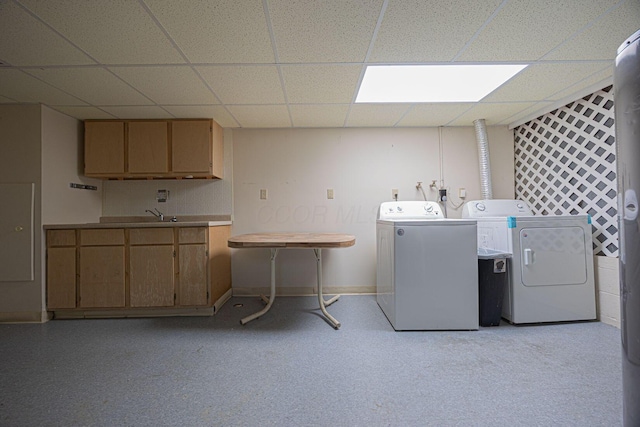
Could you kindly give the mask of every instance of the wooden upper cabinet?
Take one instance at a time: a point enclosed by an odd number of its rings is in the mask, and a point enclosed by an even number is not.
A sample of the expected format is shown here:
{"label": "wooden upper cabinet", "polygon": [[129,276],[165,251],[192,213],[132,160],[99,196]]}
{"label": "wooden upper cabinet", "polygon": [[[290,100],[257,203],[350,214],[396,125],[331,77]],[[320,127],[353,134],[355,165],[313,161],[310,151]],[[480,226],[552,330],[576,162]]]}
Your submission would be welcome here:
{"label": "wooden upper cabinet", "polygon": [[148,122],[128,122],[128,172],[133,173],[143,173],[160,174],[169,172],[168,122],[164,121],[152,121]]}
{"label": "wooden upper cabinet", "polygon": [[85,126],[85,175],[111,175],[124,174],[125,170],[125,126],[124,122],[116,121],[86,121]]}
{"label": "wooden upper cabinet", "polygon": [[186,120],[133,120],[85,121],[85,175],[99,178],[114,179],[153,178],[223,178],[223,130],[213,119],[188,119]]}
{"label": "wooden upper cabinet", "polygon": [[211,122],[205,121],[177,121],[172,123],[172,170],[177,173],[188,173],[192,172],[201,173],[211,173],[212,167],[212,147]]}

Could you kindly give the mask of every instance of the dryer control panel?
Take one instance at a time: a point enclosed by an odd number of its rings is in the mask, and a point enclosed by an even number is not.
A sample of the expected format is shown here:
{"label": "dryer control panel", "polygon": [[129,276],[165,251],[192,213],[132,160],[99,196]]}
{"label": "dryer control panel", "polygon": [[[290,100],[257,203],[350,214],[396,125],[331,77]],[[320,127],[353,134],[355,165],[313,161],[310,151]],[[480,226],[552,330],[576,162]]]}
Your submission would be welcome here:
{"label": "dryer control panel", "polygon": [[533,216],[533,213],[526,202],[520,200],[500,199],[492,199],[488,200],[477,200],[468,202],[463,206],[462,218],[504,217],[513,216]]}
{"label": "dryer control panel", "polygon": [[432,219],[440,219],[444,218],[441,207],[437,202],[429,201],[396,201],[392,202],[383,202],[380,206],[378,218],[384,220],[410,220],[421,219],[425,220]]}

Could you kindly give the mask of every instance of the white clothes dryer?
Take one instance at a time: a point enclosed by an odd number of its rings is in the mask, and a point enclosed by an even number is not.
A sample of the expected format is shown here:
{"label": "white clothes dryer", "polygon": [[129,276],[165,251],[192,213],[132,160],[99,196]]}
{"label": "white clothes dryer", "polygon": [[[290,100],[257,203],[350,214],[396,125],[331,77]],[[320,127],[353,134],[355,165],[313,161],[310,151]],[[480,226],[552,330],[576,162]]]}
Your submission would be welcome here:
{"label": "white clothes dryer", "polygon": [[477,249],[475,220],[444,219],[439,205],[435,202],[403,201],[399,202],[385,202],[381,204],[376,227],[377,241],[377,302],[395,330],[477,330],[479,325]]}
{"label": "white clothes dryer", "polygon": [[596,312],[591,220],[589,215],[561,215],[535,216],[525,202],[520,200],[480,200],[467,202],[463,209],[462,217],[477,219],[478,247],[511,253],[508,283],[505,293],[502,316],[513,324],[590,320],[596,319]]}

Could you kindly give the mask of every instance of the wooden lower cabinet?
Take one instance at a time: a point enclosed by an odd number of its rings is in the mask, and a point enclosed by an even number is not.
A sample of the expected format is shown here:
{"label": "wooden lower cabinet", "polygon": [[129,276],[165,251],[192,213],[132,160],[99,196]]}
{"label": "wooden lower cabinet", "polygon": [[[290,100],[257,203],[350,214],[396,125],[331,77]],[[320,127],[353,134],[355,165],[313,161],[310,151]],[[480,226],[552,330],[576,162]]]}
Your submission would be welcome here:
{"label": "wooden lower cabinet", "polygon": [[58,313],[62,310],[72,317],[82,317],[94,310],[100,310],[101,317],[111,312],[116,316],[122,316],[134,310],[146,310],[144,315],[163,314],[162,309],[190,309],[213,307],[231,289],[230,268],[230,252],[226,244],[230,234],[230,226],[205,227],[156,227],[113,229],[103,228],[99,229],[47,230],[47,309]]}

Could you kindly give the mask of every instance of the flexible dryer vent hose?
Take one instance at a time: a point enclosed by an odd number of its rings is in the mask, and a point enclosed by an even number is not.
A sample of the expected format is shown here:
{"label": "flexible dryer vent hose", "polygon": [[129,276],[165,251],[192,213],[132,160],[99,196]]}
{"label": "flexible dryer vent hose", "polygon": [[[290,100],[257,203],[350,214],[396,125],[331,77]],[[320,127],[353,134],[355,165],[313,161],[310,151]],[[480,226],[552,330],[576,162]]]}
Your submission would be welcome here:
{"label": "flexible dryer vent hose", "polygon": [[481,191],[482,199],[486,200],[493,198],[492,194],[491,173],[488,142],[485,120],[483,119],[478,119],[473,121],[475,130],[478,147],[479,161],[479,165],[481,185]]}

